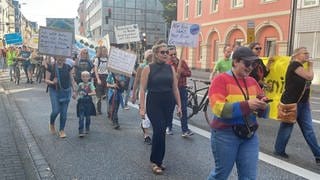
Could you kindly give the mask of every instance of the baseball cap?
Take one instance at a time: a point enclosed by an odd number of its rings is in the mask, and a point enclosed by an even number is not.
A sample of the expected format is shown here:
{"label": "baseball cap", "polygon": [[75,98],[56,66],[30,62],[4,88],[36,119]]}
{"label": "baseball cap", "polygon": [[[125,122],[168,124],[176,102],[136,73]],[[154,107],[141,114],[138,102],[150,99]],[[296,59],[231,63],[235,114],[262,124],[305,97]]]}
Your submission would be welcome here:
{"label": "baseball cap", "polygon": [[259,57],[254,54],[251,49],[250,49],[246,47],[241,47],[237,48],[237,50],[235,50],[232,56],[233,60],[238,59],[240,59],[248,61],[254,61],[259,59]]}

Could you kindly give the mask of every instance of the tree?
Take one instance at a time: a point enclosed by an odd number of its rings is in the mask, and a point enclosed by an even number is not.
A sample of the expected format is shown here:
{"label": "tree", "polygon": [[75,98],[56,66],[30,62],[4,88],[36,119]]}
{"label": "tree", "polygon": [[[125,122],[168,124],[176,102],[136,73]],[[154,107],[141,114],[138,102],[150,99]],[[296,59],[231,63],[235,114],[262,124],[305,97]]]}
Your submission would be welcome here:
{"label": "tree", "polygon": [[167,23],[168,24],[170,25],[172,21],[177,20],[177,0],[160,0],[160,1],[162,4],[164,8],[163,16]]}

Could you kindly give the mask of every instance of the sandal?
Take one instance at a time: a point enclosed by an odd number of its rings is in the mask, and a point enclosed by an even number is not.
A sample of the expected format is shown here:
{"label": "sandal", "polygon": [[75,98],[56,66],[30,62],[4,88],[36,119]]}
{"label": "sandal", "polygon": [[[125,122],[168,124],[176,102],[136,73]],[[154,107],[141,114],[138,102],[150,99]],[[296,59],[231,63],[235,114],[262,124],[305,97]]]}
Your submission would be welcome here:
{"label": "sandal", "polygon": [[157,165],[153,163],[152,166],[152,172],[157,175],[161,175],[163,172],[162,168]]}

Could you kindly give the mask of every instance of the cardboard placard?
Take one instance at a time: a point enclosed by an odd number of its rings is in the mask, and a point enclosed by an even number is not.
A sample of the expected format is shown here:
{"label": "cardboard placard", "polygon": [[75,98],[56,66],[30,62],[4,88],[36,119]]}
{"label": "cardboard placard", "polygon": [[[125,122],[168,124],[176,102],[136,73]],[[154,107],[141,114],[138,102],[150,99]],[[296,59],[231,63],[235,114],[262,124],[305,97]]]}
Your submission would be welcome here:
{"label": "cardboard placard", "polygon": [[132,42],[136,42],[140,41],[139,30],[138,25],[136,24],[131,24],[133,25],[119,26],[114,28],[117,44],[120,44]]}
{"label": "cardboard placard", "polygon": [[39,34],[39,40],[38,45],[39,53],[41,54],[54,56],[58,56],[71,57],[72,55],[72,48],[74,40],[74,33],[71,31],[62,30],[49,28],[45,27],[40,27]]}
{"label": "cardboard placard", "polygon": [[191,24],[183,22],[172,21],[170,32],[169,36],[168,45],[172,45],[184,47],[197,47],[198,45],[198,41],[200,29],[200,26],[197,24]]}
{"label": "cardboard placard", "polygon": [[131,77],[134,69],[135,63],[137,58],[136,54],[113,47],[111,47],[109,58],[108,67],[109,71],[126,75],[126,76]]}

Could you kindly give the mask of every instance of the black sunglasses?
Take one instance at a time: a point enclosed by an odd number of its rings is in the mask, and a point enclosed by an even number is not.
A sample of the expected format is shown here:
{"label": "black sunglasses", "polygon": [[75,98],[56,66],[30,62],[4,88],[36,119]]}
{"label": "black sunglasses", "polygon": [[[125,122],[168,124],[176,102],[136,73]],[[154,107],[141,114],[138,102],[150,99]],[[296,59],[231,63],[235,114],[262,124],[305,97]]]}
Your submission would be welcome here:
{"label": "black sunglasses", "polygon": [[171,57],[176,56],[176,53],[172,54],[170,54]]}
{"label": "black sunglasses", "polygon": [[167,51],[161,51],[159,52],[163,55],[167,54],[166,55],[170,54],[169,53],[168,49]]}
{"label": "black sunglasses", "polygon": [[251,67],[256,68],[258,64],[256,61],[252,61],[242,60],[242,61],[246,68],[249,68],[251,65]]}
{"label": "black sunglasses", "polygon": [[262,50],[262,48],[260,47],[257,47],[253,49],[257,50]]}

